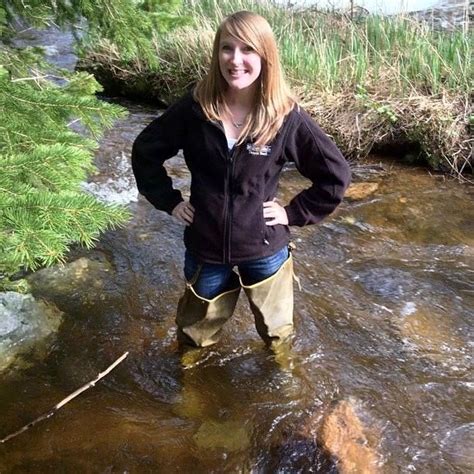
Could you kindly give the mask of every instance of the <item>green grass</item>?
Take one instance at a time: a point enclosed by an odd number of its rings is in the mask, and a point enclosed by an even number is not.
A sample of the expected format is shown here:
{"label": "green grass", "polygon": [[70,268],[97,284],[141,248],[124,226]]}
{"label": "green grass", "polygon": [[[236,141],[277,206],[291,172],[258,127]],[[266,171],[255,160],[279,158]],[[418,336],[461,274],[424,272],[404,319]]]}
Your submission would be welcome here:
{"label": "green grass", "polygon": [[227,14],[241,10],[250,10],[262,14],[271,24],[276,36],[285,73],[301,104],[314,115],[325,131],[333,136],[347,157],[359,160],[378,147],[396,149],[398,144],[414,144],[420,151],[417,157],[436,169],[442,169],[459,177],[473,168],[471,152],[473,141],[469,130],[470,116],[469,99],[473,86],[473,71],[470,65],[473,33],[437,31],[410,18],[371,16],[353,20],[341,15],[310,10],[301,11],[280,7],[268,0],[257,2],[246,0],[187,0],[181,13],[189,19],[189,23],[153,39],[159,66],[148,64],[141,57],[129,62],[123,59],[118,49],[98,44],[86,59],[85,68],[103,77],[105,82],[110,81],[121,84],[121,92],[132,96],[155,97],[170,104],[205,74],[208,68],[213,40],[217,26]]}
{"label": "green grass", "polygon": [[[464,34],[460,31],[450,32],[437,32],[408,18],[372,16],[353,22],[346,18],[313,11],[298,11],[275,6],[271,1],[254,2],[243,0],[204,0],[199,2],[190,2],[185,7],[186,14],[193,18],[193,32],[198,37],[203,30],[213,31],[224,16],[234,11],[245,9],[260,12],[271,24],[279,43],[281,57],[287,75],[292,83],[314,90],[323,90],[327,92],[341,92],[359,84],[370,89],[375,85],[385,87],[389,93],[404,94],[417,90],[426,94],[436,95],[445,90],[468,93],[472,88],[472,70],[470,66],[470,49],[472,45],[472,35]],[[194,54],[193,37],[189,37],[185,53]],[[187,58],[181,57],[182,62],[187,62]]]}

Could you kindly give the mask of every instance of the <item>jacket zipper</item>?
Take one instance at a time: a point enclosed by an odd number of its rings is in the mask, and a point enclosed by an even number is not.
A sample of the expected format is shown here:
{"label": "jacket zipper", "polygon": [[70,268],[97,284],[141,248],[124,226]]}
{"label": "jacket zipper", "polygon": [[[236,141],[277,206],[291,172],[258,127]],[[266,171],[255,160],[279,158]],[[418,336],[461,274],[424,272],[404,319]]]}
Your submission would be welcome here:
{"label": "jacket zipper", "polygon": [[[232,229],[233,207],[232,190],[233,192],[233,180],[236,150],[237,147],[234,145],[231,153],[228,152],[228,158],[229,162],[228,169],[228,192],[229,196],[228,205],[228,213],[227,211],[228,218],[227,231],[227,250],[225,245],[224,247],[224,263],[230,263],[231,259],[231,243]],[[226,233],[224,231],[224,239]]]}
{"label": "jacket zipper", "polygon": [[[225,151],[226,149],[226,176],[224,186],[224,221],[223,244],[223,263],[226,264],[230,263],[231,257],[231,252],[232,220],[233,210],[232,189],[235,159],[238,147],[235,145],[230,153],[226,142]],[[223,133],[225,140],[226,138],[224,128],[220,122],[210,122],[214,125]]]}

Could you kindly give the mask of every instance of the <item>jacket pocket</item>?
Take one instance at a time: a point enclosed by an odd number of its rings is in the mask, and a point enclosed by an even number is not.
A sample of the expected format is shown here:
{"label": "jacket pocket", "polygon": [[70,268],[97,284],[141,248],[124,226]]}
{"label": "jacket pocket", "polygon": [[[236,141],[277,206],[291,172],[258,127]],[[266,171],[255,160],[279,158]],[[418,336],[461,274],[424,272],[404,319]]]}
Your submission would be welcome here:
{"label": "jacket pocket", "polygon": [[189,227],[188,236],[192,243],[193,248],[212,247],[219,255],[218,248],[222,242],[222,237],[223,223],[221,217],[221,205],[219,200],[213,199],[209,194],[207,201],[196,195],[193,200],[193,205],[195,209],[193,221]]}

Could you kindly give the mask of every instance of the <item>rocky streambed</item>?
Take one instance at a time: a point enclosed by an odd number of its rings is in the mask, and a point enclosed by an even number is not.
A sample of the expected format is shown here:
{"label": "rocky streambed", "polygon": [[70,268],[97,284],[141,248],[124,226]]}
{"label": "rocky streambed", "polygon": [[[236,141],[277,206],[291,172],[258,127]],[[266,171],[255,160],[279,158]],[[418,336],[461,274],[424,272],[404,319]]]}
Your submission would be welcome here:
{"label": "rocky streambed", "polygon": [[[131,352],[126,361],[103,381],[64,408],[60,413],[0,447],[0,472],[116,472],[418,472],[443,473],[471,472],[474,466],[471,360],[473,289],[473,226],[472,187],[376,157],[354,168],[355,183],[339,211],[319,226],[294,230],[296,271],[302,284],[295,301],[297,334],[292,347],[277,355],[267,351],[256,334],[247,302],[242,298],[220,344],[197,352],[183,365],[175,340],[174,313],[182,287],[182,226],[137,197],[129,163],[132,140],[157,111],[126,103],[132,114],[106,135],[97,154],[98,171],[84,187],[102,198],[129,204],[134,217],[125,228],[103,235],[94,251],[74,250],[67,265],[34,273],[28,279],[36,303],[28,296],[24,312],[33,317],[35,305],[45,305],[61,316],[39,352],[27,345],[13,366],[3,371],[0,385],[1,437],[19,428],[92,378],[126,350]],[[293,168],[284,171],[279,198],[285,202],[307,183]],[[166,164],[177,186],[187,193],[189,176],[179,156]]]}

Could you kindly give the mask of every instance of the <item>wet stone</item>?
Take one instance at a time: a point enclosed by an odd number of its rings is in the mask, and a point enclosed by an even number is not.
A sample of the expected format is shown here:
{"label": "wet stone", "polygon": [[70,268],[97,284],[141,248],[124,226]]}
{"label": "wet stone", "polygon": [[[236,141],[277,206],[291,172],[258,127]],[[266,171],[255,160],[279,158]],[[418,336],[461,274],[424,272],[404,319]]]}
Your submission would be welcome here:
{"label": "wet stone", "polygon": [[366,182],[362,183],[355,183],[350,185],[346,192],[344,197],[350,201],[356,201],[364,199],[375,193],[379,189],[379,184],[374,182]]}
{"label": "wet stone", "polygon": [[270,447],[268,456],[263,472],[318,472],[330,474],[375,474],[381,471],[378,466],[380,456],[375,447],[379,437],[362,419],[368,416],[354,400],[342,400],[334,405],[326,414],[322,414],[319,409],[304,417],[296,428],[289,435],[285,435],[284,441]]}
{"label": "wet stone", "polygon": [[425,308],[418,308],[414,303],[410,302],[405,304],[402,313],[402,318],[400,322],[400,331],[402,336],[406,342],[413,344],[427,356],[435,360],[443,360],[447,354],[458,353],[462,353],[466,343],[457,331],[450,317],[444,314],[442,315]]}
{"label": "wet stone", "polygon": [[410,289],[418,286],[414,280],[414,277],[410,273],[398,269],[386,268],[374,268],[359,273],[357,280],[364,288],[368,292],[377,296],[398,299],[410,291]]}
{"label": "wet stone", "polygon": [[213,449],[217,448],[224,449],[228,451],[238,451],[248,449],[250,442],[250,438],[245,426],[238,422],[232,421],[216,422],[218,421],[205,421],[200,427],[194,437],[194,439],[198,447],[208,449]]}
{"label": "wet stone", "polygon": [[336,462],[329,454],[325,452],[315,439],[305,438],[300,438],[292,439],[284,443],[280,446],[270,448],[268,458],[265,462],[262,471],[255,472],[276,473],[301,473],[312,472],[330,474],[339,474]]}
{"label": "wet stone", "polygon": [[47,351],[47,339],[49,335],[57,331],[62,321],[62,313],[53,306],[36,300],[30,295],[25,295],[13,292],[0,293],[0,372],[6,369],[16,362],[19,356],[34,349],[37,356]]}
{"label": "wet stone", "polygon": [[444,452],[444,456],[451,464],[455,465],[459,472],[474,472],[474,423],[467,423],[452,430],[447,433],[441,444]]}
{"label": "wet stone", "polygon": [[106,283],[111,277],[111,265],[103,258],[99,260],[92,260],[85,257],[81,257],[73,262],[44,269],[36,272],[28,277],[28,282],[31,286],[34,294],[53,296],[69,296],[73,294],[78,294],[85,298],[94,301],[103,297],[103,290]]}
{"label": "wet stone", "polygon": [[372,440],[375,436],[371,436],[358,414],[356,405],[350,401],[343,400],[337,404],[334,408],[325,418],[322,425],[319,436],[325,450],[337,459],[337,463],[340,473],[345,474],[374,474],[380,472],[378,465],[378,455],[375,449],[371,446]]}

